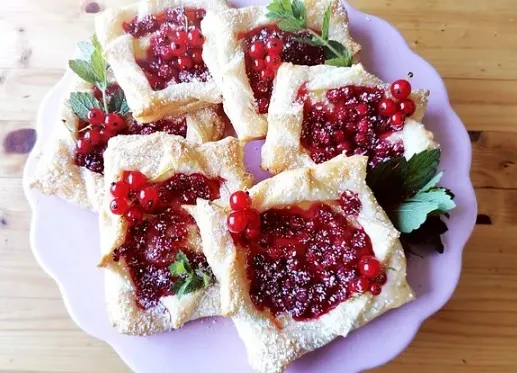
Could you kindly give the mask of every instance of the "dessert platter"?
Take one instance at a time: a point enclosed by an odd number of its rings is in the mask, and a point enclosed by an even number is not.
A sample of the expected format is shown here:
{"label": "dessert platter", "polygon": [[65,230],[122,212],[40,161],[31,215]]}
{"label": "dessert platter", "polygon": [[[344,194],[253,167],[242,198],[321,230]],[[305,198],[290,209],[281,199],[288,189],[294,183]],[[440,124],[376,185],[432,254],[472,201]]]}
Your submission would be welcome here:
{"label": "dessert platter", "polygon": [[79,43],[66,74],[42,104],[38,120],[38,141],[25,169],[24,188],[33,209],[31,244],[41,266],[58,281],[71,316],[85,331],[109,343],[136,373],[174,372],[184,370],[219,372],[356,372],[385,363],[406,348],[423,320],[442,307],[452,294],[460,274],[462,249],[472,230],[476,215],[476,203],[469,177],[470,145],[465,129],[449,105],[444,84],[431,66],[410,51],[399,34],[384,21],[365,15],[336,0],[274,0],[267,4],[231,4],[221,0],[143,0],[122,8],[106,10],[95,18],[95,36]]}

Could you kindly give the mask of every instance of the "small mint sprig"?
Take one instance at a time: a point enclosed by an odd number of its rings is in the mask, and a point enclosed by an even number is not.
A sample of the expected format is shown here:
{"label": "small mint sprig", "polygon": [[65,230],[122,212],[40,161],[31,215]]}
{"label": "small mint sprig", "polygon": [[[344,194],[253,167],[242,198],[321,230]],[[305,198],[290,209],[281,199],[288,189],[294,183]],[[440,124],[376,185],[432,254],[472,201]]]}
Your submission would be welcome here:
{"label": "small mint sprig", "polygon": [[402,243],[431,244],[438,252],[443,253],[444,248],[440,236],[448,230],[446,224],[441,220],[441,216],[449,217],[448,213],[456,206],[453,200],[455,195],[449,190],[437,185],[444,173],[437,171],[440,160],[440,149],[432,149],[416,154],[407,161],[405,157],[395,158],[379,164],[368,172],[367,181],[377,200],[387,213],[395,227],[402,233]]}
{"label": "small mint sprig", "polygon": [[178,251],[175,262],[171,264],[168,268],[170,272],[173,276],[179,278],[172,284],[171,291],[180,298],[185,295],[200,289],[208,287],[213,281],[212,272],[208,269],[199,268],[194,270],[191,266],[187,256],[182,251]]}
{"label": "small mint sprig", "polygon": [[102,48],[95,34],[89,41],[80,42],[78,45],[80,53],[80,58],[69,61],[69,66],[71,70],[86,82],[95,86],[101,91],[102,97],[102,104],[90,92],[73,92],[70,96],[70,103],[75,114],[83,120],[87,120],[88,112],[92,109],[101,109],[107,114],[111,112],[117,112],[122,115],[126,115],[129,111],[124,93],[120,88],[114,92],[109,102],[107,98],[108,82],[108,69],[109,67],[103,56]]}
{"label": "small mint sprig", "polygon": [[268,12],[266,15],[267,18],[278,20],[277,26],[283,31],[292,32],[307,31],[313,38],[296,38],[297,41],[314,46],[320,46],[324,48],[325,58],[325,64],[336,66],[347,67],[351,66],[353,61],[353,57],[349,50],[344,45],[337,41],[329,39],[331,8],[330,3],[324,14],[322,25],[321,36],[311,29],[307,27],[307,12],[304,4],[299,0],[274,0],[267,6]]}

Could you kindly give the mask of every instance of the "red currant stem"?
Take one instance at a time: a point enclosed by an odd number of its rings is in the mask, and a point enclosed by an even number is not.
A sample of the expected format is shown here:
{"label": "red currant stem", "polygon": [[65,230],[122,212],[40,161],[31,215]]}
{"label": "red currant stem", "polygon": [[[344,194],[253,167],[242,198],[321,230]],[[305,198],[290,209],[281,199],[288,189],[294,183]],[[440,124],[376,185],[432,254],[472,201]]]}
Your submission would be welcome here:
{"label": "red currant stem", "polygon": [[336,57],[341,57],[341,54],[334,48],[332,46],[328,41],[324,39],[319,35],[315,32],[309,28],[307,28],[307,30],[313,37],[317,39],[322,43],[330,50],[333,52]]}
{"label": "red currant stem", "polygon": [[125,217],[131,208],[132,207],[136,205],[135,199],[132,199],[128,205],[127,211],[123,214],[121,215],[121,219],[125,218]]}
{"label": "red currant stem", "polygon": [[79,132],[83,132],[89,130],[93,128],[91,124],[85,127],[80,130],[76,131]]}

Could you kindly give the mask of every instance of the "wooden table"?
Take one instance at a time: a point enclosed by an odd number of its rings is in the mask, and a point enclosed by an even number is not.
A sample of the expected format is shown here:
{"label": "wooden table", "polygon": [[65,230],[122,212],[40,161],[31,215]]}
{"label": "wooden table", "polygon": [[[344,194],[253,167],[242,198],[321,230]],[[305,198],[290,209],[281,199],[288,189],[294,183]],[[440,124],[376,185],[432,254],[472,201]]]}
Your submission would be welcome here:
{"label": "wooden table", "polygon": [[[470,132],[474,151],[472,174],[479,203],[478,225],[465,251],[463,275],[456,293],[446,307],[426,322],[409,348],[393,362],[374,371],[379,373],[400,372],[488,372],[492,373],[517,372],[517,164],[517,4],[515,0],[367,0],[353,0],[358,9],[383,17],[398,27],[414,49],[437,67],[447,84],[452,102]],[[23,195],[21,178],[24,162],[34,140],[33,127],[38,106],[44,95],[63,75],[63,68],[77,41],[88,37],[92,32],[92,11],[129,0],[110,0],[103,3],[83,3],[79,0],[2,0],[0,12],[0,372],[129,372],[127,368],[107,345],[88,336],[72,322],[65,309],[57,286],[36,264],[29,247],[29,207]]]}

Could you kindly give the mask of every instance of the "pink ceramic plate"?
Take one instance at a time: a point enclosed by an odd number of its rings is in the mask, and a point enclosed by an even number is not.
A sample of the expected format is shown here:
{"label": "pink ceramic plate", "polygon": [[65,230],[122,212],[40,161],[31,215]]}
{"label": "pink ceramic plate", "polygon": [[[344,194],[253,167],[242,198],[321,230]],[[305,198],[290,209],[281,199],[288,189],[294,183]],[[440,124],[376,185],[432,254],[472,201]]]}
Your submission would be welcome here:
{"label": "pink ceramic plate", "polygon": [[[464,127],[450,105],[444,84],[432,66],[411,51],[399,33],[386,22],[348,7],[352,23],[352,35],[363,47],[362,60],[367,69],[389,82],[407,75],[410,71],[414,73],[412,84],[418,88],[428,88],[432,91],[425,123],[434,132],[443,150],[442,168],[447,171],[442,183],[455,192],[457,206],[448,222],[450,230],[444,237],[446,247],[445,254],[429,256],[423,259],[414,256],[409,262],[409,280],[419,296],[416,301],[386,315],[359,330],[346,339],[342,338],[292,364],[288,373],[303,372],[352,373],[383,364],[396,356],[409,344],[423,321],[443,306],[453,293],[460,275],[462,250],[474,226],[476,215],[476,200],[469,177],[471,154],[470,142]],[[46,197],[25,187],[25,191],[33,210],[31,242],[34,253],[41,265],[59,284],[69,313],[79,326],[88,333],[110,344],[136,373],[209,372],[240,373],[251,372],[246,360],[245,351],[229,319],[209,319],[190,323],[181,330],[147,338],[122,336],[111,328],[104,306],[103,274],[96,266],[99,256],[97,216],[53,197]],[[28,160],[24,176],[26,181],[33,172],[35,162],[34,154],[44,146],[53,126],[61,124],[57,117],[59,101],[71,79],[69,72],[42,103],[38,120],[38,141],[32,156]],[[259,179],[267,177],[259,168],[261,141],[248,143],[247,164]],[[246,1],[242,0],[238,5],[245,5]]]}

